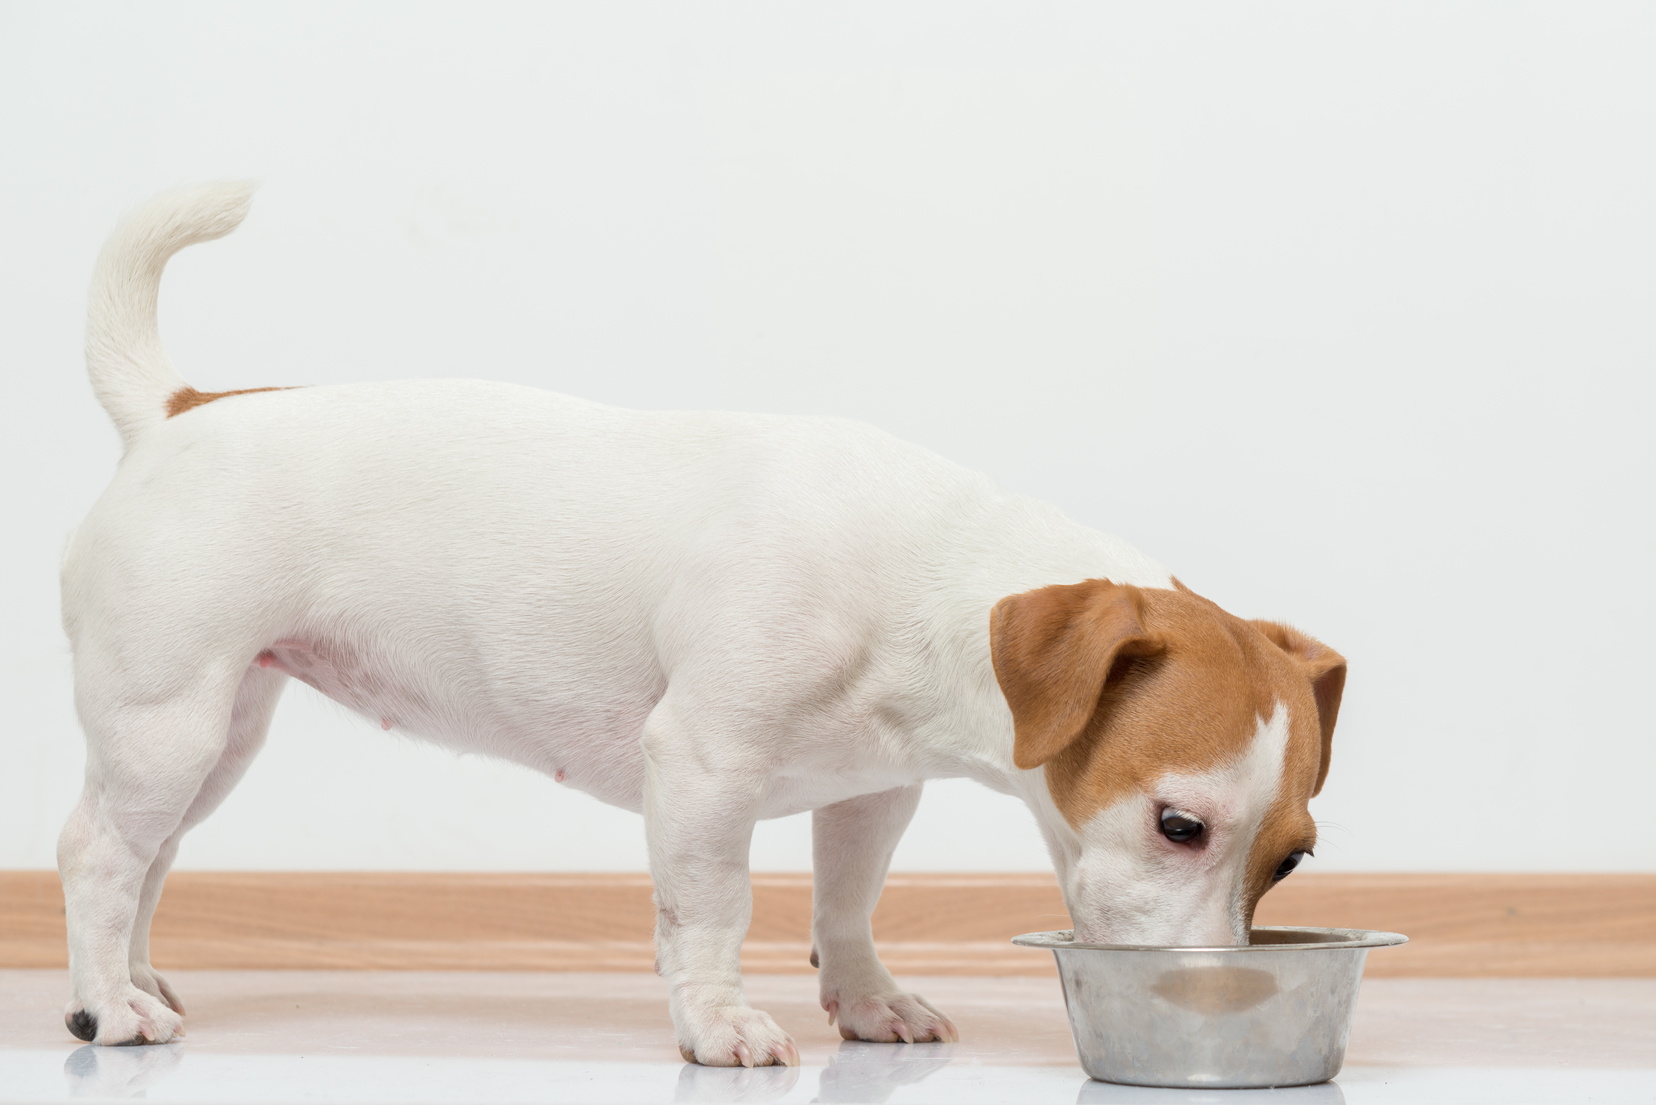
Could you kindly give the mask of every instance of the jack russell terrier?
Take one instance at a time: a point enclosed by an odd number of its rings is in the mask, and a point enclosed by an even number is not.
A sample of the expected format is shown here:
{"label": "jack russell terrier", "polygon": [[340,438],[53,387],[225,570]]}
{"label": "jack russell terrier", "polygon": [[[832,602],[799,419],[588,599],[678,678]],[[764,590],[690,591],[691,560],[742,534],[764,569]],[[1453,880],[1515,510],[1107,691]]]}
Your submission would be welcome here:
{"label": "jack russell terrier", "polygon": [[113,480],[71,539],[62,568],[64,615],[88,752],[84,791],[59,840],[71,961],[70,1031],[97,1044],[164,1043],[182,1034],[182,1003],[149,963],[150,921],[182,835],[223,801],[261,747],[283,685],[296,678],[385,727],[525,765],[644,817],[657,912],[658,961],[683,1057],[711,1065],[798,1063],[792,1038],[743,996],[738,953],[751,917],[748,856],[755,821],[814,810],[814,954],[822,1004],[847,1040],[954,1040],[951,1021],[897,984],[877,956],[869,921],[895,845],[930,778],[968,777],[1027,802],[1047,842],[1080,941],[1205,946],[1246,942],[1256,901],[1314,846],[1307,800],[1322,788],[1346,669],[1337,652],[1283,625],[1232,617],[1130,546],[868,425],[828,418],[623,410],[524,387],[456,379],[199,393],[174,372],[158,340],[157,295],[164,264],[180,248],[230,233],[249,209],[251,186],[227,182],[163,193],[123,221],[100,254],[91,290],[86,354],[93,387],[125,443]]}

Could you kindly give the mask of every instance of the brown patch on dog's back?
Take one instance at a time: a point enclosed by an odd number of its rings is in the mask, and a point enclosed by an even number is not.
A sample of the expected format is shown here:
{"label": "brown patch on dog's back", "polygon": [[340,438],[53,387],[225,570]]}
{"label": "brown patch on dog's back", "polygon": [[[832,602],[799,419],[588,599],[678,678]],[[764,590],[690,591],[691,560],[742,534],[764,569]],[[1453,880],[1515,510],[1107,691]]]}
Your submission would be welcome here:
{"label": "brown patch on dog's back", "polygon": [[188,385],[175,391],[169,396],[166,406],[166,417],[171,418],[221,398],[231,396],[293,389],[286,387],[266,387],[234,390],[215,393],[201,392]]}

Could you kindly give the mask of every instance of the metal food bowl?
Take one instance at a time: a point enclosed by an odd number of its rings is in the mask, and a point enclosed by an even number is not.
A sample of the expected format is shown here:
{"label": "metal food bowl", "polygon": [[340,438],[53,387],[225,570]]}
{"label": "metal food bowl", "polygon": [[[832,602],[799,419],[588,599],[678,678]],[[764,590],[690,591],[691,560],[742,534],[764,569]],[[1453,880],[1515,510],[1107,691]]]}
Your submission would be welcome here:
{"label": "metal food bowl", "polygon": [[1408,938],[1396,933],[1350,929],[1263,927],[1253,929],[1249,945],[1206,947],[1077,944],[1069,930],[1015,936],[1014,944],[1051,949],[1056,958],[1077,1050],[1086,1073],[1093,1079],[1130,1085],[1190,1088],[1263,1088],[1315,1084],[1334,1078],[1343,1064],[1359,984],[1368,949],[1403,944]]}

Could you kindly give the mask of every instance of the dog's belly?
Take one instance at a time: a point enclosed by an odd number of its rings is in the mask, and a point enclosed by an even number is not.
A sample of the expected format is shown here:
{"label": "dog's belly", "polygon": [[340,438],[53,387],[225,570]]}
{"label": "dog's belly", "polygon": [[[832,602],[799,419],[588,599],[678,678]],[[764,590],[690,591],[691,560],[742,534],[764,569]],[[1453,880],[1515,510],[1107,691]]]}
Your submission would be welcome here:
{"label": "dog's belly", "polygon": [[642,805],[643,759],[638,735],[660,691],[646,679],[560,702],[551,693],[543,697],[488,699],[472,691],[489,680],[477,670],[451,670],[449,678],[435,682],[415,675],[416,665],[390,653],[319,638],[282,638],[258,654],[256,665],[284,672],[388,730],[422,738],[456,750],[493,756],[528,766],[611,804],[638,812]]}
{"label": "dog's belly", "polygon": [[[645,720],[665,686],[646,677],[589,683],[585,694],[559,699],[556,687],[528,699],[490,700],[467,689],[488,683],[475,671],[459,671],[441,682],[415,676],[415,667],[402,658],[322,638],[283,638],[258,654],[256,665],[281,671],[389,730],[424,739],[456,750],[490,755],[527,766],[610,804],[637,812],[642,810],[644,769],[641,735]],[[754,812],[760,819],[787,816],[863,794],[922,781],[920,773],[888,762],[817,758],[808,747],[796,747],[761,785],[763,796]],[[823,744],[832,747],[845,735],[823,732]]]}

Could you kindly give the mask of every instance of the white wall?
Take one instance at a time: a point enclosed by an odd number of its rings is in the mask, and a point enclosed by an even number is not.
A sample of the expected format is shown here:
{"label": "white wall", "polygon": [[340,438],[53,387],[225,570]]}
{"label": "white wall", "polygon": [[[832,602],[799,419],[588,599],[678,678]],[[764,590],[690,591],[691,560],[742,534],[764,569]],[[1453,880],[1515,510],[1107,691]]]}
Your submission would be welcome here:
{"label": "white wall", "polygon": [[[9,715],[0,736],[0,867],[47,866],[82,760],[56,612],[55,562],[65,536],[109,476],[116,442],[78,363],[82,299],[93,253],[122,207],[175,180],[256,174],[267,183],[244,230],[176,260],[162,298],[166,342],[188,379],[204,388],[470,374],[526,382],[620,404],[833,413],[867,419],[1130,538],[1236,613],[1290,619],[1347,652],[1353,672],[1328,788],[1312,809],[1324,822],[1321,869],[1656,869],[1656,747],[1644,679],[1652,664],[1651,370],[1656,349],[1656,7],[1594,4],[836,5],[425,5],[8,5],[0,11],[0,333],[5,362],[1,663]],[[638,869],[640,823],[517,769],[405,744],[294,687],[252,776],[182,851],[185,867]],[[934,787],[897,858],[902,869],[1043,868],[1030,819],[1008,800],[952,782]],[[807,865],[807,827],[797,818],[760,833],[757,867]]]}

